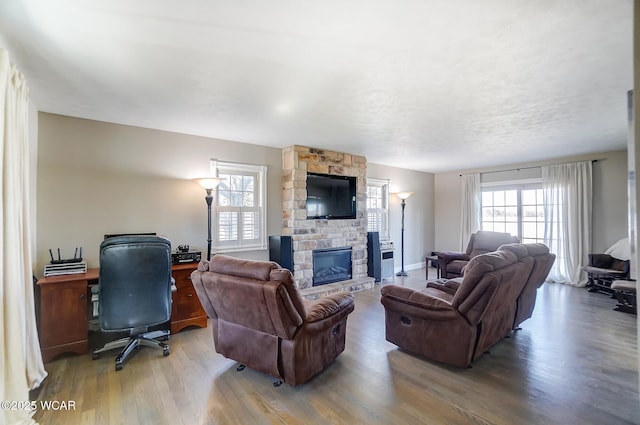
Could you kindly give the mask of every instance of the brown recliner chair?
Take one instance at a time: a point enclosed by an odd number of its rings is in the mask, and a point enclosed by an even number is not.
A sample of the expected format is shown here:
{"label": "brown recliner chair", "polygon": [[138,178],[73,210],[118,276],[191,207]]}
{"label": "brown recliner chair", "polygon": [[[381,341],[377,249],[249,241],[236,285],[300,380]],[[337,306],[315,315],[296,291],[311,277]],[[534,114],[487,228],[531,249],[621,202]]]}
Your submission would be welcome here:
{"label": "brown recliner chair", "polygon": [[277,378],[276,387],[283,381],[293,386],[306,382],[334,361],[345,348],[346,322],[348,314],[354,310],[353,295],[346,292],[337,292],[315,301],[304,301],[296,288],[290,271],[282,268],[275,262],[240,259],[218,254],[209,261],[202,261],[190,277],[203,306],[213,323],[213,337],[216,351],[226,357],[242,363],[237,370],[242,370],[246,366]]}
{"label": "brown recliner chair", "polygon": [[466,367],[493,345],[511,333],[516,306],[516,302],[530,274],[534,261],[523,246],[513,246],[508,249],[479,255],[469,261],[460,285],[453,294],[433,287],[417,290],[402,286],[390,285],[381,288],[381,301],[385,308],[386,339],[402,348],[430,359],[455,366]]}
{"label": "brown recliner chair", "polygon": [[449,251],[437,252],[439,270],[442,278],[449,279],[462,276],[464,268],[471,259],[478,255],[494,251],[504,244],[515,243],[519,243],[519,238],[508,233],[488,231],[479,231],[471,235],[471,236],[465,252]]}

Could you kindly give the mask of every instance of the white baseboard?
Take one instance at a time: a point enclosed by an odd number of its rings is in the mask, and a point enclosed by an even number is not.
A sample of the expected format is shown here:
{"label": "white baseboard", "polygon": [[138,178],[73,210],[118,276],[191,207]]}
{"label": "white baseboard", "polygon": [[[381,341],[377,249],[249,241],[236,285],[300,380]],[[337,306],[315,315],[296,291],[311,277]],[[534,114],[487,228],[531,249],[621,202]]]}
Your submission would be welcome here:
{"label": "white baseboard", "polygon": [[[421,263],[417,263],[406,265],[405,266],[405,271],[414,270],[424,268],[426,267],[426,263],[424,262],[419,262]],[[395,267],[394,270],[394,274],[400,271],[401,269],[401,267]]]}

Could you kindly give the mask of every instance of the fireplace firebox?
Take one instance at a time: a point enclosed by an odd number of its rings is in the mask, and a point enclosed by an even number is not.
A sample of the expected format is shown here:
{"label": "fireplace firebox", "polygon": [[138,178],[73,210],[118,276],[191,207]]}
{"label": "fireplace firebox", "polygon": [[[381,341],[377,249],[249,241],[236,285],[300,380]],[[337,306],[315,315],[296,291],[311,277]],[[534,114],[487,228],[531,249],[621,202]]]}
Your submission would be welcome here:
{"label": "fireplace firebox", "polygon": [[317,286],[339,281],[350,280],[352,277],[352,272],[351,247],[343,247],[341,248],[330,248],[313,250],[312,254],[313,262],[313,276],[312,285]]}

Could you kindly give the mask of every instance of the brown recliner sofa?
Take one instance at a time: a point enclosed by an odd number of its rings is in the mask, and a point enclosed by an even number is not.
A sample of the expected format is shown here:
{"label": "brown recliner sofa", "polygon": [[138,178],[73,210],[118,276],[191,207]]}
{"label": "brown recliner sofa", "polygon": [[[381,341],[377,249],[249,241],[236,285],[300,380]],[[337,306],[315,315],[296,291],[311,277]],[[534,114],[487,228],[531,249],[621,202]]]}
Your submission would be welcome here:
{"label": "brown recliner sofa", "polygon": [[346,325],[347,317],[354,309],[353,295],[346,292],[333,293],[316,301],[304,301],[296,288],[290,271],[282,268],[275,262],[240,259],[218,254],[209,261],[202,261],[191,276],[194,287],[206,312],[213,321],[213,340],[217,352],[244,365],[277,378],[273,385],[278,385],[283,381],[293,386],[306,382],[333,362],[345,348]]}
{"label": "brown recliner sofa", "polygon": [[516,308],[516,312],[513,325],[513,329],[519,329],[519,325],[526,320],[532,317],[537,297],[537,291],[545,281],[556,259],[556,255],[549,252],[549,248],[545,244],[539,243],[522,244],[527,250],[529,255],[534,259],[534,264],[531,272],[526,284],[517,300]]}
{"label": "brown recliner sofa", "polygon": [[417,290],[402,286],[390,285],[381,288],[381,301],[385,308],[385,323],[386,339],[403,349],[436,361],[460,367],[466,367],[493,345],[511,333],[516,307],[516,300],[521,293],[530,275],[534,261],[524,246],[516,245],[506,249],[479,255],[469,261],[459,287],[452,293],[431,287]]}
{"label": "brown recliner sofa", "polygon": [[[499,250],[508,250],[513,246],[517,247],[521,246],[527,249],[527,253],[533,258],[534,262],[530,275],[522,291],[516,301],[516,307],[513,325],[513,329],[519,329],[519,325],[524,321],[531,317],[534,309],[537,295],[537,291],[545,281],[556,258],[555,254],[549,252],[549,248],[545,244],[539,243],[531,243],[527,244],[506,244],[501,246]],[[436,281],[431,281],[427,283],[427,287],[431,287],[439,289],[449,293],[454,294],[462,281],[461,277],[448,280],[441,279]]]}
{"label": "brown recliner sofa", "polygon": [[439,270],[442,278],[449,279],[462,276],[464,268],[471,259],[478,255],[495,251],[503,244],[516,243],[520,242],[519,238],[508,233],[488,231],[479,231],[471,235],[465,252],[451,251],[443,251],[437,253]]}

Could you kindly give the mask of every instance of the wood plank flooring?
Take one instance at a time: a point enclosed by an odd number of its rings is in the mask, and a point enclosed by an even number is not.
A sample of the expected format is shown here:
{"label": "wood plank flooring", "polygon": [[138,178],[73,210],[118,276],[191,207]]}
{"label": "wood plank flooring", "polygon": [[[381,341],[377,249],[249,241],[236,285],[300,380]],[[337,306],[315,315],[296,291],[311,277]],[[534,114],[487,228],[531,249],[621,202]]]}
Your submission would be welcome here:
{"label": "wood plank flooring", "polygon": [[[93,362],[90,355],[61,357],[45,365],[49,375],[37,396],[40,401],[74,401],[77,409],[68,411],[38,410],[34,417],[41,425],[70,424],[364,424],[640,424],[640,409],[638,386],[636,316],[611,310],[616,302],[606,295],[558,284],[545,284],[539,292],[534,317],[523,323],[522,329],[493,347],[490,354],[483,355],[468,369],[457,369],[413,356],[385,340],[383,307],[380,303],[379,283],[375,288],[355,293],[356,309],[348,318],[347,348],[335,363],[308,383],[294,388],[286,384],[274,389],[271,377],[249,369],[236,373],[236,363],[215,353],[210,328],[185,330],[170,339],[171,355],[163,358],[160,350],[144,347],[129,360],[122,371],[114,371],[115,351]],[[418,288],[426,285],[423,270],[411,270],[406,278],[395,277],[394,283]]]}

